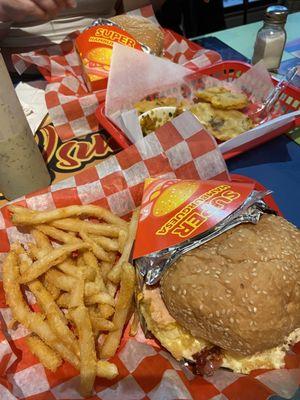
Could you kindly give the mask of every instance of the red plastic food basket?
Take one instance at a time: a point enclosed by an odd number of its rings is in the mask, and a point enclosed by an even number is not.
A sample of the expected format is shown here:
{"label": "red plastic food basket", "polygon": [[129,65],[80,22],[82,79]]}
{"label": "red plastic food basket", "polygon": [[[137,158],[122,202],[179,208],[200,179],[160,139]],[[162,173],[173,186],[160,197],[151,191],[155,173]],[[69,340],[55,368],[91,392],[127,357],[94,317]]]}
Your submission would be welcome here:
{"label": "red plastic food basket", "polygon": [[[224,61],[202,69],[200,70],[204,74],[212,76],[220,80],[225,80],[229,82],[239,77],[251,68],[251,65],[243,62],[235,61]],[[244,144],[223,154],[224,158],[228,159],[245,152],[276,137],[293,129],[297,126],[300,126],[300,117],[289,123],[259,138]],[[96,116],[102,126],[114,139],[122,148],[126,148],[131,145],[131,143],[124,133],[105,116],[105,104],[103,101],[96,111]],[[297,111],[300,107],[300,89],[299,89],[289,84],[281,96],[280,100],[285,112]],[[274,84],[278,83],[276,79],[272,78]]]}

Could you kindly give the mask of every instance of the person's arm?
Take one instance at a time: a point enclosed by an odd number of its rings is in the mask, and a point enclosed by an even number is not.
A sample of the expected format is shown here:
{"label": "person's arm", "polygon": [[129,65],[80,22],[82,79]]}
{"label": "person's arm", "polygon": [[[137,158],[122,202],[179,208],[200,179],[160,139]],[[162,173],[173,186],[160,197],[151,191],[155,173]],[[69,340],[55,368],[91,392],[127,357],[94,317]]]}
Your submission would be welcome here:
{"label": "person's arm", "polygon": [[155,11],[161,8],[162,5],[164,4],[165,0],[123,0],[125,11],[127,11],[139,8],[147,5],[152,4],[153,8]]}
{"label": "person's arm", "polygon": [[76,0],[0,0],[0,22],[20,22],[25,20],[28,18],[33,18],[39,20],[51,19],[56,15],[64,8],[72,8],[76,7]]}

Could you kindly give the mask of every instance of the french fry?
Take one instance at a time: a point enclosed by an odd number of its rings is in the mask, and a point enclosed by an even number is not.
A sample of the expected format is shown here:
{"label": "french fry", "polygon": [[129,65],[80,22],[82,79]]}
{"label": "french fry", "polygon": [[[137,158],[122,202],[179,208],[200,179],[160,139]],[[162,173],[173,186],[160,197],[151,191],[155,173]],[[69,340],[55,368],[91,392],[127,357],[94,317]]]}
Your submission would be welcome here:
{"label": "french fry", "polygon": [[113,266],[113,263],[109,262],[102,262],[101,265],[100,269],[101,275],[103,279],[104,283],[106,283],[107,279],[107,277]]}
{"label": "french fry", "polygon": [[114,324],[110,321],[109,320],[102,317],[101,317],[100,313],[95,310],[91,309],[89,309],[89,314],[93,329],[94,332],[103,331],[111,331],[115,329]]}
{"label": "french fry", "polygon": [[128,225],[126,221],[115,215],[108,210],[104,208],[98,206],[90,205],[81,206],[75,205],[57,209],[46,211],[37,211],[26,208],[20,206],[10,205],[9,210],[13,213],[12,218],[13,223],[17,225],[30,225],[43,224],[48,223],[52,221],[64,218],[72,217],[76,216],[77,217],[81,216],[84,217],[91,217],[106,221],[107,223],[115,225],[121,227],[126,230]]}
{"label": "french fry", "polygon": [[95,281],[97,272],[93,267],[85,265],[80,266],[82,267],[77,267],[79,271],[80,275],[85,281],[89,282],[93,282]]}
{"label": "french fry", "polygon": [[53,249],[53,248],[50,241],[46,235],[42,232],[38,231],[40,230],[33,229],[31,232],[32,235],[35,240],[37,246],[39,250],[43,252],[43,254],[46,254]]}
{"label": "french fry", "polygon": [[12,243],[10,247],[11,251],[18,255],[18,256],[26,254],[27,256],[27,254],[22,244],[21,246],[21,243],[17,242],[16,242],[14,243]]}
{"label": "french fry", "polygon": [[[94,254],[90,251],[85,251],[83,254],[83,258],[86,265],[87,265],[91,268],[93,268],[96,274],[93,285],[95,285],[99,290],[100,291],[107,291],[100,271],[100,266],[97,259]],[[90,283],[88,282],[87,281],[85,289],[87,290],[87,285]],[[97,292],[97,291],[93,293],[88,294],[90,295],[98,293]]]}
{"label": "french fry", "polygon": [[60,296],[61,290],[53,284],[49,282],[48,282],[45,278],[43,283],[47,291],[50,293],[54,300],[58,300],[56,299]]}
{"label": "french fry", "polygon": [[35,229],[62,243],[69,244],[75,243],[79,243],[82,241],[81,240],[72,234],[69,233],[53,227],[48,225],[37,225]]}
{"label": "french fry", "polygon": [[45,279],[60,289],[64,291],[70,292],[76,284],[77,280],[77,279],[71,276],[54,269],[50,269],[45,275]]}
{"label": "french fry", "polygon": [[98,292],[98,293],[91,296],[85,297],[85,303],[86,305],[99,304],[107,304],[111,306],[114,306],[115,304],[114,298],[107,293],[105,292]]}
{"label": "french fry", "polygon": [[108,274],[108,278],[113,282],[115,283],[119,283],[122,269],[122,264],[129,261],[129,259],[134,241],[135,239],[138,222],[139,216],[139,209],[136,209],[133,213],[131,221],[130,221],[128,233],[128,238],[123,250],[123,252],[117,263],[116,263],[112,269]]}
{"label": "french fry", "polygon": [[112,322],[114,323],[116,330],[109,333],[106,336],[102,347],[100,350],[100,354],[101,358],[108,359],[114,355],[119,345],[123,330],[131,304],[133,299],[135,282],[135,273],[134,269],[132,265],[128,263],[124,263],[122,266],[121,278],[120,291],[116,301],[115,312]]}
{"label": "french fry", "polygon": [[111,253],[108,253],[92,239],[84,231],[80,231],[79,234],[85,243],[87,243],[90,247],[95,256],[100,260],[105,261],[111,261],[111,259],[109,255]]}
{"label": "french fry", "polygon": [[70,303],[69,307],[72,308],[78,307],[79,306],[84,305],[84,280],[85,279],[81,278],[79,279],[78,279],[75,287],[71,290],[70,295]]}
{"label": "french fry", "polygon": [[10,308],[13,316],[16,320],[38,336],[50,347],[56,351],[63,359],[69,362],[76,368],[79,369],[79,360],[73,352],[60,341],[58,341],[56,336],[53,332],[48,324],[39,313],[32,312],[29,307],[25,302],[23,296],[19,283],[19,279],[20,277],[17,262],[17,255],[11,252],[7,256],[3,264],[3,283],[6,296],[6,301]]}
{"label": "french fry", "polygon": [[74,263],[75,262],[77,267],[79,267],[85,265],[84,256],[83,258],[83,253],[84,252],[80,253],[76,259],[76,262],[74,259]]}
{"label": "french fry", "polygon": [[130,333],[129,331],[130,336],[135,336],[137,334],[139,326],[139,317],[137,312],[135,311],[133,315],[133,319],[130,327]]}
{"label": "french fry", "polygon": [[70,293],[63,293],[58,297],[57,302],[56,300],[58,306],[62,308],[68,308],[70,307],[70,303],[71,297]]}
{"label": "french fry", "polygon": [[[119,241],[115,239],[113,239],[103,236],[90,236],[93,241],[100,246],[103,247],[104,250],[114,252],[119,251]],[[127,232],[128,231],[121,230],[120,229],[120,233],[122,232],[125,232],[127,236]],[[120,234],[119,233],[119,238],[120,236]]]}
{"label": "french fry", "polygon": [[46,368],[53,372],[55,372],[62,363],[62,358],[50,347],[43,342],[37,335],[31,334],[25,338],[26,344],[28,345],[29,349],[39,360],[43,365]]}
{"label": "french fry", "polygon": [[116,365],[107,361],[99,360],[97,362],[97,376],[103,378],[108,379],[110,380],[115,378],[118,374],[118,370]]}
{"label": "french fry", "polygon": [[17,254],[19,259],[19,272],[22,274],[25,270],[31,266],[33,262],[32,258],[28,255],[23,246],[19,243],[15,243],[11,245],[11,250]]}
{"label": "french fry", "polygon": [[99,286],[94,282],[85,282],[85,289],[84,294],[87,298],[88,297],[98,294],[100,290]]}
{"label": "french fry", "polygon": [[56,267],[58,269],[62,272],[67,275],[69,275],[75,278],[79,278],[77,277],[81,276],[81,272],[69,257],[68,259],[67,259],[61,263],[57,264]]}
{"label": "french fry", "polygon": [[48,271],[51,267],[55,266],[58,262],[62,262],[62,258],[66,258],[74,251],[88,247],[84,244],[79,244],[75,244],[63,245],[59,247],[54,249],[48,254],[33,263],[22,275],[20,279],[20,283],[26,283],[31,281],[37,278],[44,273]]}
{"label": "french fry", "polygon": [[79,338],[79,342],[81,358],[80,363],[80,391],[83,396],[91,395],[94,383],[95,378],[97,374],[97,363],[95,345],[94,336],[92,326],[87,308],[81,305],[72,311],[72,316],[76,326],[78,332]]}
{"label": "french fry", "polygon": [[114,238],[118,238],[119,232],[121,228],[117,226],[104,223],[95,223],[74,218],[65,218],[67,219],[62,219],[51,222],[50,225],[63,230],[74,232],[79,232],[83,231],[89,234],[99,235]]}
{"label": "french fry", "polygon": [[117,292],[118,287],[119,286],[114,283],[110,281],[107,281],[106,286],[107,288],[107,292],[113,297],[115,297],[116,292]]}
{"label": "french fry", "polygon": [[68,347],[76,354],[79,356],[79,348],[77,340],[75,336],[72,331],[68,328],[66,319],[64,315],[59,308],[53,299],[50,294],[45,288],[40,281],[37,280],[32,282],[28,285],[30,289],[37,299],[42,308],[46,315],[49,322],[50,326],[55,332],[55,333],[65,344]]}
{"label": "french fry", "polygon": [[99,268],[97,272],[96,270],[96,274],[95,283],[99,289],[99,291],[106,292],[107,292],[107,289],[105,285],[101,274]]}
{"label": "french fry", "polygon": [[128,236],[128,230],[120,230],[118,240],[118,251],[121,253],[123,253],[124,249]]}
{"label": "french fry", "polygon": [[112,305],[104,304],[98,304],[99,315],[103,318],[106,319],[110,318],[114,313],[115,311],[114,307],[110,306]]}
{"label": "french fry", "polygon": [[44,253],[40,251],[36,244],[32,243],[28,243],[27,245],[28,249],[28,253],[30,257],[31,258],[35,260],[36,260],[43,256],[44,254]]}
{"label": "french fry", "polygon": [[92,251],[85,251],[83,254],[83,258],[85,265],[88,265],[92,267],[96,270],[99,269],[99,264],[97,258],[95,256]]}

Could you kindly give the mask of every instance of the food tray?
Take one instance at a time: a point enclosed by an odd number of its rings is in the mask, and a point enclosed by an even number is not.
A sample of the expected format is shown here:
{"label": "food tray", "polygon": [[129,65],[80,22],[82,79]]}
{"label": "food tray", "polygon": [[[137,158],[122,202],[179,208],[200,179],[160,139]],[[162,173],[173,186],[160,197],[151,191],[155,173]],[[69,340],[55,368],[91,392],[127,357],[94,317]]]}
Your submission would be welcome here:
{"label": "food tray", "polygon": [[[235,61],[224,61],[202,69],[203,74],[209,75],[218,79],[230,82],[239,77],[251,68],[251,65],[243,62]],[[224,153],[223,156],[225,159],[229,159],[245,152],[274,138],[282,134],[287,132],[300,125],[300,118],[296,118],[295,120],[256,139],[246,143],[241,146]],[[101,125],[114,139],[120,146],[122,148],[127,148],[131,143],[120,129],[109,120],[105,115],[105,104],[103,101],[96,111],[96,117]],[[286,112],[289,112],[298,110],[300,106],[300,89],[290,85],[288,85],[280,98],[281,104]],[[278,82],[278,79],[272,78],[274,85]]]}
{"label": "food tray", "polygon": [[[236,374],[223,370],[223,383],[217,378],[192,377],[185,368],[183,372],[178,363],[162,349],[158,343],[153,341],[142,342],[129,336],[128,329],[126,329],[120,348],[113,360],[119,366],[120,376],[113,381],[107,381],[97,378],[95,388],[96,393],[89,400],[105,399],[118,400],[126,390],[126,399],[175,399],[179,398],[201,400],[208,400],[214,393],[220,399],[226,396],[230,400],[249,398],[246,394],[250,392],[254,396],[250,399],[265,400],[271,395],[276,393],[276,387],[272,373],[276,375],[278,371],[271,371],[259,370],[245,376]],[[13,362],[17,361],[9,376],[5,372],[2,381],[5,388],[3,399],[13,399],[40,400],[79,399],[76,389],[78,380],[73,368],[66,363],[55,373],[46,372],[28,352],[21,334],[9,343],[15,351],[17,359],[12,357]],[[60,192],[56,192],[56,201],[60,202],[59,206],[65,206],[78,201],[76,191],[80,187],[74,188],[70,183]],[[26,196],[22,202],[24,206],[32,202],[38,205],[37,209],[45,209],[44,193]],[[239,175],[230,175],[233,182],[255,183],[255,190],[266,190],[263,186],[255,180]],[[268,196],[264,199],[270,207],[279,212],[278,208],[272,196]],[[8,223],[9,217],[5,206],[2,210],[4,220]],[[19,386],[10,384],[9,378],[15,380]],[[3,356],[3,366],[10,359]],[[125,359],[132,363],[123,365]],[[295,357],[298,357],[299,351],[295,350]],[[261,379],[255,379],[259,372]],[[92,182],[94,174],[89,174]],[[1,308],[5,308],[4,299]],[[7,334],[4,329],[1,334]],[[267,378],[263,381],[264,373]],[[89,184],[88,179],[84,185]],[[221,376],[219,371],[216,376]],[[4,291],[0,291],[2,296]],[[5,356],[10,356],[9,352]]]}

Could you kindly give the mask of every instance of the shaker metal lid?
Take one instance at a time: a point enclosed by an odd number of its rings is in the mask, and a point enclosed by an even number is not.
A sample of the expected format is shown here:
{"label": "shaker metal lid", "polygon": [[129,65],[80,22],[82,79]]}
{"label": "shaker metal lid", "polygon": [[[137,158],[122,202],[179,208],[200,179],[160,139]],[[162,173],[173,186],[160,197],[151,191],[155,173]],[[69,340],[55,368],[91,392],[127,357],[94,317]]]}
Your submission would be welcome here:
{"label": "shaker metal lid", "polygon": [[286,22],[288,11],[287,7],[280,5],[272,5],[267,8],[265,16],[265,21],[268,22],[276,23],[281,24]]}

